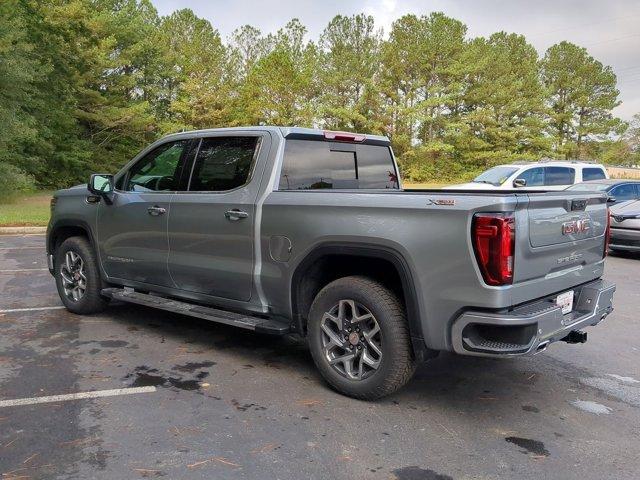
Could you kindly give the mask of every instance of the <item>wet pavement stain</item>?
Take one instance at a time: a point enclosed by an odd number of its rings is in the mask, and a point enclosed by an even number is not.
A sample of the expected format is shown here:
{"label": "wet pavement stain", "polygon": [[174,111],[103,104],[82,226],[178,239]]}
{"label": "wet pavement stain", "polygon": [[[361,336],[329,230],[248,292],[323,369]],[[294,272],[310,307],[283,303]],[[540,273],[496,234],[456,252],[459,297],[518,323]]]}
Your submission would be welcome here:
{"label": "wet pavement stain", "polygon": [[541,456],[549,456],[550,454],[548,450],[545,447],[543,442],[535,440],[519,437],[511,437],[513,436],[504,438],[506,441],[524,449],[520,451],[525,454],[530,453]]}
{"label": "wet pavement stain", "polygon": [[78,341],[74,342],[74,345],[81,345],[96,344],[104,348],[119,348],[128,346],[129,344],[128,342],[121,340],[104,340],[100,341],[96,340],[91,340],[89,341]]}
{"label": "wet pavement stain", "polygon": [[525,411],[535,413],[539,413],[540,411],[537,407],[529,405],[522,405],[522,410]]}
{"label": "wet pavement stain", "polygon": [[97,343],[102,347],[109,348],[117,348],[124,347],[128,345],[128,342],[121,340],[106,340],[104,341],[94,342]]}
{"label": "wet pavement stain", "polygon": [[157,375],[153,375],[145,373],[137,373],[135,380],[131,383],[130,387],[139,387],[158,386],[162,386],[168,381],[165,378]]}
{"label": "wet pavement stain", "polygon": [[195,379],[185,379],[168,376],[164,376],[160,375],[158,370],[144,366],[140,366],[135,368],[134,372],[127,375],[122,379],[126,381],[133,379],[129,386],[134,387],[142,387],[146,386],[165,387],[173,387],[182,390],[191,391],[200,389],[200,379],[208,376],[208,372],[199,372]]}
{"label": "wet pavement stain", "polygon": [[185,390],[189,391],[198,390],[200,387],[200,382],[197,380],[183,380],[170,377],[167,379],[170,385],[181,390]]}
{"label": "wet pavement stain", "polygon": [[254,403],[240,404],[238,400],[232,398],[231,402],[234,407],[239,411],[246,411],[250,409],[262,411],[267,409],[268,408]]}
{"label": "wet pavement stain", "polygon": [[454,480],[451,476],[438,473],[429,469],[425,469],[415,466],[409,466],[400,468],[393,471],[397,480]]}
{"label": "wet pavement stain", "polygon": [[183,365],[177,365],[173,367],[173,369],[182,372],[186,372],[191,373],[198,369],[210,367],[216,365],[216,362],[212,361],[204,361],[202,362],[193,362],[187,363]]}

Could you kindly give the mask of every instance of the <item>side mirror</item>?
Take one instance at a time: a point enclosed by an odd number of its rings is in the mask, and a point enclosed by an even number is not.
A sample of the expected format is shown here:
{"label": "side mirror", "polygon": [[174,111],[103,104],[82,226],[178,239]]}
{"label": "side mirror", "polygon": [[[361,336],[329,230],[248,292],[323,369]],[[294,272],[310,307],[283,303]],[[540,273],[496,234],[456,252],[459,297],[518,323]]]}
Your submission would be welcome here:
{"label": "side mirror", "polygon": [[526,186],[526,179],[521,178],[517,178],[513,181],[513,185],[515,188],[522,187]]}
{"label": "side mirror", "polygon": [[612,204],[616,202],[616,197],[612,196],[608,196],[607,198],[607,202],[608,204]]}
{"label": "side mirror", "polygon": [[92,174],[88,185],[88,189],[92,194],[97,195],[105,199],[110,204],[108,195],[114,191],[114,179],[113,175],[107,174]]}

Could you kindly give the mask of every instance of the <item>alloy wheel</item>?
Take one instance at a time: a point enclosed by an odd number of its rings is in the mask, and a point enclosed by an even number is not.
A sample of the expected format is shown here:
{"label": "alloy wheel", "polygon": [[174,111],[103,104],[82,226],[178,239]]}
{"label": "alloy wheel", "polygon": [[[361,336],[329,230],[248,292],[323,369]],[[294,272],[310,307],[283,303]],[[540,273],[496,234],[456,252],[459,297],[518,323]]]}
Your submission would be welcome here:
{"label": "alloy wheel", "polygon": [[382,358],[382,344],[381,331],[377,320],[368,308],[356,301],[346,299],[341,301],[324,314],[320,324],[322,332],[322,345],[324,354],[331,367],[344,377],[353,380],[362,380],[372,375],[379,368]]}
{"label": "alloy wheel", "polygon": [[65,255],[64,261],[60,267],[60,275],[62,280],[62,284],[65,296],[70,300],[76,302],[80,301],[84,295],[87,287],[87,281],[84,262],[81,256],[75,252],[71,251],[67,251]]}

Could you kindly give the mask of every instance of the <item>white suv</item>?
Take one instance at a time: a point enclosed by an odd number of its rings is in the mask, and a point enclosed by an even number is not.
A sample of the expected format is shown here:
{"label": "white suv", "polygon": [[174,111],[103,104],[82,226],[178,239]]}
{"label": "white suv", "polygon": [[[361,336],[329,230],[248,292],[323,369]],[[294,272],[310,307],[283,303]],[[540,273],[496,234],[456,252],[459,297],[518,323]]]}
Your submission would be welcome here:
{"label": "white suv", "polygon": [[599,164],[571,161],[544,160],[537,162],[518,163],[496,166],[482,173],[471,182],[443,187],[447,189],[492,190],[511,190],[515,188],[525,188],[529,190],[563,190],[573,184],[591,180],[608,179],[609,175],[604,167]]}

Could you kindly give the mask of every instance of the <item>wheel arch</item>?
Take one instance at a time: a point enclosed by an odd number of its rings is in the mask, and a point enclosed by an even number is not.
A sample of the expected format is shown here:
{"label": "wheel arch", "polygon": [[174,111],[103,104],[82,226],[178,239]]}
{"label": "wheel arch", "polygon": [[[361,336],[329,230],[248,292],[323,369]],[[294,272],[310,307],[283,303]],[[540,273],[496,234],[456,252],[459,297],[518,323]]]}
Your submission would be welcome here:
{"label": "wheel arch", "polygon": [[47,236],[46,245],[47,253],[54,255],[55,251],[64,240],[73,236],[83,236],[88,239],[92,247],[96,250],[96,247],[93,235],[90,227],[84,220],[60,220],[50,227]]}
{"label": "wheel arch", "polygon": [[[321,244],[313,248],[296,267],[292,276],[290,286],[291,309],[294,329],[302,335],[306,335],[307,316],[312,302],[319,291],[330,282],[348,275],[364,275],[369,276],[388,286],[398,294],[407,311],[407,318],[415,356],[420,359],[435,356],[435,352],[429,351],[425,345],[421,322],[421,313],[412,272],[408,263],[400,252],[388,246],[329,242]],[[337,267],[336,271],[327,271],[328,267],[332,268]]]}

